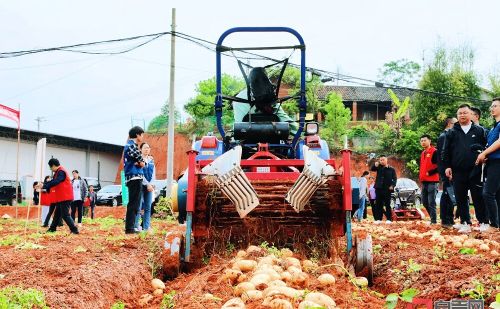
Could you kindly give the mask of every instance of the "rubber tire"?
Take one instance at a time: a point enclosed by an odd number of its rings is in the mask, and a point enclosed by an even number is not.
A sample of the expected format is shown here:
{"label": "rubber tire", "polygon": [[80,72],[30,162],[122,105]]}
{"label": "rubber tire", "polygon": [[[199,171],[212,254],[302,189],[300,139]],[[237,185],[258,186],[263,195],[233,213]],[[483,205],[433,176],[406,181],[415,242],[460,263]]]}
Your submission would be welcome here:
{"label": "rubber tire", "polygon": [[117,207],[118,206],[118,202],[117,199],[113,198],[115,199],[112,199],[111,206],[113,207]]}

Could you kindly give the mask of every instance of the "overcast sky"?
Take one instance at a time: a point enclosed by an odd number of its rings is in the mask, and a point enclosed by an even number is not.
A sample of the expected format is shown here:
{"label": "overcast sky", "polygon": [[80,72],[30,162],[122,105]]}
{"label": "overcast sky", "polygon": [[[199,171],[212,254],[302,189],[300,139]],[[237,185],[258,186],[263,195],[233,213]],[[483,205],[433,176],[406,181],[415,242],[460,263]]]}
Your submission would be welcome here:
{"label": "overcast sky", "polygon": [[[464,42],[476,48],[476,69],[485,76],[500,65],[500,24],[499,19],[500,1],[400,1],[210,1],[101,1],[94,0],[80,1],[28,1],[0,0],[0,24],[2,31],[0,52],[59,46],[160,32],[170,31],[172,6],[177,8],[177,31],[214,41],[228,28],[239,26],[285,26],[294,28],[303,35],[307,48],[307,65],[364,78],[376,79],[380,66],[389,61],[405,58],[421,63],[424,58],[429,58],[439,39],[450,47]],[[40,131],[118,144],[124,143],[133,116],[133,124],[148,123],[159,111],[169,94],[170,37],[166,36],[132,52],[121,55],[88,55],[64,52],[53,52],[0,60],[0,103],[16,108],[20,103],[22,116],[21,128],[37,130],[36,117],[43,117],[44,121],[40,123]],[[177,39],[176,52],[176,105],[180,108],[192,96],[197,82],[215,75],[215,54],[189,42]],[[271,38],[245,37],[245,45],[259,46]],[[238,74],[233,64],[226,60],[228,73]],[[294,37],[280,37],[279,42],[295,43]],[[0,118],[0,125],[14,126],[11,120]],[[135,43],[108,46],[115,50]],[[243,42],[232,37],[234,44]]]}

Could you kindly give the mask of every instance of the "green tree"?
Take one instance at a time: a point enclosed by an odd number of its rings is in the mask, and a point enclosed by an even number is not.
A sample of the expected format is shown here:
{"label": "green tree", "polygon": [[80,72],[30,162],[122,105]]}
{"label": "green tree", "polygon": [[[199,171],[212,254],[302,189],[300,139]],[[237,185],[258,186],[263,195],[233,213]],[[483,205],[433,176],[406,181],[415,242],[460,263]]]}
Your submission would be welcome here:
{"label": "green tree", "polygon": [[401,86],[411,86],[415,84],[419,76],[421,68],[419,64],[415,62],[411,61],[407,59],[400,59],[395,61],[391,61],[387,63],[386,62],[380,70],[379,68],[379,79],[384,82]]}
{"label": "green tree", "polygon": [[[323,102],[318,98],[317,94],[318,90],[323,84],[321,81],[320,76],[312,74],[306,78],[306,90],[307,112],[313,113],[315,117],[318,112],[323,111]],[[300,69],[293,67],[287,67],[282,77],[281,84],[290,87],[288,95],[293,96],[298,96],[300,93]],[[288,100],[282,104],[283,109],[292,117],[299,112],[298,105],[298,100]],[[281,68],[276,67],[268,72],[271,79],[276,79],[279,75]]]}
{"label": "green tree", "polygon": [[[184,108],[193,118],[194,122],[215,124],[215,112],[214,105],[216,94],[216,82],[215,77],[199,82],[195,88],[196,96],[188,101]],[[226,74],[222,74],[222,93],[228,95],[235,95],[246,87],[245,83],[243,79]],[[230,126],[233,122],[233,113],[230,108],[230,104],[225,103],[223,107],[223,124]]]}
{"label": "green tree", "polygon": [[[162,106],[160,114],[153,118],[149,123],[147,128],[147,132],[152,133],[163,133],[167,131],[168,122],[169,116],[169,105],[168,101]],[[180,114],[177,108],[174,112],[174,118],[176,123],[178,123],[180,119]]]}
{"label": "green tree", "polygon": [[341,95],[334,92],[332,92],[327,95],[326,99],[327,99],[324,109],[326,114],[325,117],[325,126],[323,130],[322,136],[334,147],[342,144],[341,137],[347,133],[347,125],[351,118],[351,111],[344,106]]}
{"label": "green tree", "polygon": [[500,75],[496,74],[491,74],[489,77],[490,84],[491,90],[491,94],[493,98],[498,97],[500,97]]}
{"label": "green tree", "polygon": [[392,110],[389,117],[388,122],[395,131],[397,139],[401,136],[400,132],[403,126],[404,121],[404,117],[409,109],[410,101],[410,97],[406,97],[401,103],[401,101],[394,92],[394,91],[388,88],[388,93],[392,101]]}
{"label": "green tree", "polygon": [[[425,90],[453,95],[478,99],[480,96],[480,88],[478,84],[478,75],[473,71],[474,53],[470,47],[464,47],[448,50],[441,46],[435,50],[433,59],[429,65],[425,68],[422,78],[419,83],[419,88]],[[411,115],[414,121],[414,129],[424,127],[426,132],[436,137],[441,130],[441,123],[446,117],[455,115],[458,104],[465,100],[458,98],[431,93],[419,92],[413,100]]]}

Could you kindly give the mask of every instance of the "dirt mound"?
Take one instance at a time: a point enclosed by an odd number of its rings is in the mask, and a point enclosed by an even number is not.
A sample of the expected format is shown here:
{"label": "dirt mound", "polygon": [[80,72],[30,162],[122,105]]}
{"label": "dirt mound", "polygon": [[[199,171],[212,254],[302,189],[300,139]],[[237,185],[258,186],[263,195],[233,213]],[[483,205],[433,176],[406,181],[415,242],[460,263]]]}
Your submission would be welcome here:
{"label": "dirt mound", "polygon": [[[151,155],[155,158],[156,178],[159,179],[166,179],[166,171],[167,149],[168,138],[166,134],[155,134],[145,133],[144,137],[144,141],[148,143],[151,147]],[[186,135],[176,134],[174,138],[174,164],[173,171],[174,179],[176,179],[181,172],[187,168],[188,162],[186,152],[191,149],[191,144],[188,137]],[[123,169],[123,159],[119,165],[117,175],[115,179],[115,183],[120,184],[120,174]]]}

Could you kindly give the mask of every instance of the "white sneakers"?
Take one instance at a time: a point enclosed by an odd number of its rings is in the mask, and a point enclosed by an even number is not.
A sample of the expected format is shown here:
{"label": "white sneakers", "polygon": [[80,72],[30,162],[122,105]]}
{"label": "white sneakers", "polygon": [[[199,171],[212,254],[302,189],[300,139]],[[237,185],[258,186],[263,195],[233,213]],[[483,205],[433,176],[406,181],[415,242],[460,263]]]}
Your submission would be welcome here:
{"label": "white sneakers", "polygon": [[458,229],[462,228],[463,226],[463,224],[459,223],[457,223],[453,225],[453,228]]}
{"label": "white sneakers", "polygon": [[[375,222],[374,220],[374,224],[381,224],[384,222],[380,220],[376,220]],[[385,221],[386,224],[390,224],[393,223],[389,220]]]}
{"label": "white sneakers", "polygon": [[480,233],[487,232],[490,230],[490,226],[491,225],[482,223],[478,226],[480,227],[474,227],[473,230],[475,231],[479,231]]}
{"label": "white sneakers", "polygon": [[461,228],[458,229],[458,233],[470,233],[471,231],[471,226],[466,224],[463,224]]}

